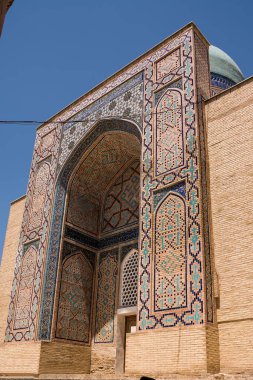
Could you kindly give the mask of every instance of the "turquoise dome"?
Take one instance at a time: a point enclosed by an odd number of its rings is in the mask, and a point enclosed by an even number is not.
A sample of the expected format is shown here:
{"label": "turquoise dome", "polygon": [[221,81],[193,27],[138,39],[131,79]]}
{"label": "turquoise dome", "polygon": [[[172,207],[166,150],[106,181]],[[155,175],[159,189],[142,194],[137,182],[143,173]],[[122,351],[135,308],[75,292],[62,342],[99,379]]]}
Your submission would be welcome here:
{"label": "turquoise dome", "polygon": [[217,75],[221,75],[221,76],[226,78],[235,83],[237,83],[243,80],[244,78],[243,74],[238,66],[231,57],[222,50],[217,47],[211,45],[209,48],[209,56],[210,68],[210,72]]}

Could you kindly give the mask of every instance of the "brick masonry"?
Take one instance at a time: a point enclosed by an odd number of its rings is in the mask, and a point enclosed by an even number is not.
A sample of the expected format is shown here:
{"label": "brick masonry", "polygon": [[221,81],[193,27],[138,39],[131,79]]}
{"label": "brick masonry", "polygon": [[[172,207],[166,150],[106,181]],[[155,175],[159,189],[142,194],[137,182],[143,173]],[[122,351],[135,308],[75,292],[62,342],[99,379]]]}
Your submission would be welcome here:
{"label": "brick masonry", "polygon": [[211,215],[212,221],[212,248],[214,256],[217,281],[216,302],[218,303],[217,318],[219,328],[220,360],[221,372],[236,372],[253,371],[253,352],[252,348],[253,340],[253,256],[252,252],[253,236],[252,232],[253,220],[253,149],[253,81],[250,77],[248,80],[206,102],[205,109],[207,140],[210,176]]}

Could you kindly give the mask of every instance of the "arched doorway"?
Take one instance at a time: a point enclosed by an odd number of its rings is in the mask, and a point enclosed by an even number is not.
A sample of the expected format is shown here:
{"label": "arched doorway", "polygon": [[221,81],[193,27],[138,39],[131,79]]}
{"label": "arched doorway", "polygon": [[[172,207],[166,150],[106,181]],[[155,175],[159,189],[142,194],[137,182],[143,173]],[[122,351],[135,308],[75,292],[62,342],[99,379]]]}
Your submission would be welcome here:
{"label": "arched doorway", "polygon": [[[140,180],[140,161],[141,147],[140,140],[129,131],[113,129],[100,132],[83,152],[72,171],[67,184],[63,226],[63,234],[61,240],[61,255],[59,267],[57,295],[55,303],[55,320],[53,334],[54,339],[84,345],[91,348],[91,372],[115,373],[115,364],[118,341],[117,337],[120,327],[117,309],[124,309],[120,292],[121,268],[129,252],[133,250],[138,251],[139,216]],[[135,305],[133,305],[136,313],[137,295],[134,295]],[[136,127],[132,125],[133,132]],[[133,274],[137,276],[136,269]]]}

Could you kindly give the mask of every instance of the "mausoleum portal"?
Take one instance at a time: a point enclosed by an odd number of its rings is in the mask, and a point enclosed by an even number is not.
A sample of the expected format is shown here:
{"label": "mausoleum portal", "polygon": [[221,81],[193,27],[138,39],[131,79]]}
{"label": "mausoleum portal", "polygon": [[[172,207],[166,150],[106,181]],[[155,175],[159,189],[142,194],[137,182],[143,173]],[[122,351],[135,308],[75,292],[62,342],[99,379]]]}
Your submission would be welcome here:
{"label": "mausoleum portal", "polygon": [[[250,204],[252,196],[245,192],[245,182],[240,174],[244,167],[248,183],[253,179],[247,172],[253,166],[251,121],[252,87],[250,80],[238,84],[243,76],[238,66],[225,52],[211,46],[192,22],[119,71],[43,124],[38,128],[26,196],[12,206],[0,275],[3,311],[0,323],[0,373],[18,376],[53,374],[98,374],[99,378],[114,374],[164,376],[175,373],[185,375],[215,373],[233,368],[234,372],[253,371],[253,360],[250,340],[252,336],[252,266],[247,264],[252,258],[252,237],[240,202]],[[240,311],[242,294],[244,305],[245,320]],[[240,223],[232,224],[238,216]],[[21,219],[21,206],[25,209]],[[15,210],[19,218],[12,217]],[[233,195],[234,186],[239,190]],[[243,245],[241,236],[246,236]]]}

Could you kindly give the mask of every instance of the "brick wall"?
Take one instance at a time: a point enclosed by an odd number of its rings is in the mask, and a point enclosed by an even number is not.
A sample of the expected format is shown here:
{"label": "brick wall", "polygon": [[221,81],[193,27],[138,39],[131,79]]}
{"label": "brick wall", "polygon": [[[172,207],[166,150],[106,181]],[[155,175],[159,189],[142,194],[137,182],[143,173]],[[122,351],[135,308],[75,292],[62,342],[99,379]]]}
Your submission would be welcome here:
{"label": "brick wall", "polygon": [[78,373],[90,373],[90,360],[91,354],[90,347],[77,344],[66,343],[60,342],[42,342],[40,362],[39,371],[40,374],[54,374],[63,373],[67,374],[69,373],[73,374]]}
{"label": "brick wall", "polygon": [[114,374],[115,372],[115,366],[116,350],[115,346],[109,345],[108,347],[104,344],[96,344],[92,346],[91,359],[91,373],[98,375],[107,374]]}
{"label": "brick wall", "polygon": [[23,197],[18,200],[12,203],[10,210],[9,218],[6,233],[0,270],[0,337],[0,344],[4,341],[9,304],[15,264],[19,241],[20,233],[25,201],[25,197]]}
{"label": "brick wall", "polygon": [[217,371],[215,367],[215,362],[217,362],[217,356],[213,360],[213,364],[208,365],[207,352],[207,342],[210,341],[210,336],[207,336],[207,327],[201,326],[190,326],[192,327],[173,328],[162,330],[157,330],[127,334],[126,339],[126,352],[125,369],[127,374],[150,375],[155,376],[159,375],[163,376],[167,374],[175,373],[188,374],[199,374],[214,370]]}
{"label": "brick wall", "polygon": [[253,243],[253,131],[253,78],[250,79],[224,93],[217,96],[206,102],[205,109],[207,132],[209,167],[210,172],[211,208],[213,249],[217,279],[217,293],[219,297],[219,306],[217,313],[219,332],[221,367],[221,372],[244,372],[253,371],[253,253],[252,249]]}
{"label": "brick wall", "polygon": [[8,342],[0,344],[0,375],[24,375],[22,376],[31,375],[35,375],[39,373],[39,364],[41,344],[40,342]]}

